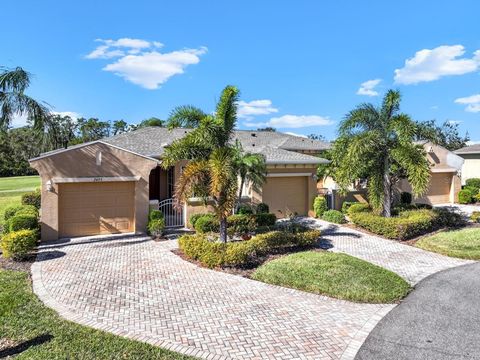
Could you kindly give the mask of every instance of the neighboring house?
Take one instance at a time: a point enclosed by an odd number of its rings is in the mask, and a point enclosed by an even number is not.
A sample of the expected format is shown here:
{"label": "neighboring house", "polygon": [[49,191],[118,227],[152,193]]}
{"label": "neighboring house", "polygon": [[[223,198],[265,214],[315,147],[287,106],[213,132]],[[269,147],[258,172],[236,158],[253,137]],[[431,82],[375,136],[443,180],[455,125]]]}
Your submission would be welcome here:
{"label": "neighboring house", "polygon": [[[458,201],[458,193],[461,188],[460,174],[464,160],[459,156],[443,147],[429,142],[425,143],[419,143],[424,146],[429,161],[431,165],[431,177],[428,190],[422,197],[413,200],[414,203],[423,203],[433,205],[452,203]],[[354,201],[367,202],[367,192],[364,184],[360,182],[350,189],[346,196],[342,196],[338,190],[338,186],[332,178],[328,177],[319,182],[319,192],[323,192],[329,194],[329,201],[330,207],[340,210],[344,201]],[[402,179],[397,185],[399,192],[411,192],[411,187],[406,179]]]}
{"label": "neighboring house", "polygon": [[[181,162],[166,171],[159,166],[165,147],[188,133],[189,129],[169,129],[158,127],[148,127],[108,138],[46,153],[30,161],[31,166],[39,172],[42,182],[42,202],[41,207],[42,241],[68,237],[115,233],[144,232],[146,228],[150,203],[160,202],[160,207],[167,217],[167,223],[174,225],[183,225],[190,214],[207,210],[197,199],[191,199],[180,212],[173,208],[172,198],[176,181],[180,175],[185,162]],[[328,143],[276,132],[236,131],[235,138],[239,140],[246,151],[264,154],[267,165],[267,180],[259,191],[246,184],[244,193],[252,203],[265,202],[279,218],[294,214],[304,215],[312,214],[312,202],[317,193],[316,184],[316,169],[318,164],[327,162],[316,155],[329,147]]]}
{"label": "neighboring house", "polygon": [[[434,205],[453,203],[458,201],[458,193],[461,188],[461,183],[460,174],[464,160],[459,156],[445,148],[428,142],[423,144],[427,154],[427,158],[432,166],[431,169],[431,177],[429,187],[426,193],[420,198],[414,199],[414,203],[422,203]],[[404,191],[411,192],[411,188],[407,180],[402,180],[399,185],[399,190]]]}
{"label": "neighboring house", "polygon": [[461,177],[462,185],[464,185],[467,179],[474,178],[480,178],[480,144],[476,144],[474,145],[468,146],[455,151],[455,153],[464,159],[464,163],[462,167]]}

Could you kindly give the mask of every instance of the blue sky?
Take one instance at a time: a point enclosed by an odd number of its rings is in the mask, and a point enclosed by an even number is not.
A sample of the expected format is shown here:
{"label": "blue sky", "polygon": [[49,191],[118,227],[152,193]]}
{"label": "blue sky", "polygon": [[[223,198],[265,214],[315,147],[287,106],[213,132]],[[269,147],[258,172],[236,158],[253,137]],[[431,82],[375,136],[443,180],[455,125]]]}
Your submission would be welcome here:
{"label": "blue sky", "polygon": [[2,13],[12,14],[2,19],[0,65],[10,67],[21,66],[35,75],[29,94],[54,106],[54,110],[107,120],[122,119],[134,123],[151,116],[166,118],[173,107],[191,103],[211,112],[221,90],[227,84],[237,85],[242,93],[240,129],[271,125],[281,130],[301,134],[318,133],[334,139],[338,123],[348,111],[361,102],[379,103],[382,95],[388,88],[398,88],[403,94],[403,110],[417,120],[458,121],[463,132],[468,130],[473,141],[480,141],[480,42],[478,22],[479,1],[302,1],[134,1],[7,1],[2,1]]}

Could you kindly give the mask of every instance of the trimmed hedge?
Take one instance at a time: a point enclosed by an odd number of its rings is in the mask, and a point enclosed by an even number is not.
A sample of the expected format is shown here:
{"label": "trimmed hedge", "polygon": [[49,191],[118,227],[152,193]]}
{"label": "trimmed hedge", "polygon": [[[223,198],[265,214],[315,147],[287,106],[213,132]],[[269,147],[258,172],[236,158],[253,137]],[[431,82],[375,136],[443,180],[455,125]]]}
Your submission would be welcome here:
{"label": "trimmed hedge", "polygon": [[359,202],[344,201],[342,205],[341,211],[343,214],[347,214],[348,213],[348,209],[353,205],[358,203]]}
{"label": "trimmed hedge", "polygon": [[237,211],[237,214],[246,215],[253,214],[254,212],[251,206],[250,205],[242,204],[244,205],[240,205]]}
{"label": "trimmed hedge", "polygon": [[319,218],[322,217],[323,213],[328,210],[327,201],[324,196],[317,196],[314,200],[313,208],[315,215],[315,217]]}
{"label": "trimmed hedge", "polygon": [[365,203],[355,203],[349,207],[347,211],[347,215],[350,217],[355,213],[367,212],[371,211],[370,205]]}
{"label": "trimmed hedge", "polygon": [[147,226],[148,234],[152,236],[160,236],[162,235],[165,228],[165,220],[164,218],[160,218],[158,219],[154,219],[150,220]]}
{"label": "trimmed hedge", "polygon": [[418,210],[409,210],[401,212],[398,216],[387,218],[368,212],[352,213],[350,217],[353,223],[367,230],[390,239],[405,240],[418,236],[443,227],[453,227],[463,225],[464,221],[461,215],[457,214],[446,209],[437,209],[433,210],[423,209]]}
{"label": "trimmed hedge", "polygon": [[38,217],[34,215],[28,214],[17,214],[10,218],[5,224],[5,230],[8,232],[15,232],[21,230],[32,230],[39,231],[39,226]]}
{"label": "trimmed hedge", "polygon": [[258,235],[247,241],[223,243],[216,241],[210,241],[204,234],[192,235],[185,235],[179,238],[179,247],[188,258],[199,261],[204,265],[210,268],[228,266],[237,267],[244,266],[253,261],[259,256],[266,255],[273,252],[288,248],[313,246],[316,242],[320,235],[320,231],[316,230],[310,230],[294,234],[286,232],[276,231]]}
{"label": "trimmed hedge", "polygon": [[35,248],[37,241],[38,236],[37,231],[33,230],[19,230],[2,236],[0,244],[4,258],[8,258],[21,259],[25,257],[30,252]]}
{"label": "trimmed hedge", "polygon": [[219,231],[219,222],[216,217],[212,214],[210,216],[210,214],[198,218],[195,222],[195,224],[194,229],[198,232],[200,233],[217,232]]}
{"label": "trimmed hedge", "polygon": [[471,221],[476,223],[480,223],[480,211],[475,211],[471,213],[470,219]]}
{"label": "trimmed hedge", "polygon": [[256,214],[268,214],[269,212],[269,206],[265,203],[259,203],[256,207]]}
{"label": "trimmed hedge", "polygon": [[[268,213],[266,214],[260,213],[262,214],[238,214],[232,215],[227,218],[227,225],[232,232],[237,233],[246,233],[255,231],[259,227],[269,227],[275,225],[276,219],[275,214]],[[219,223],[214,214],[205,214],[194,220],[194,227],[196,231],[200,233],[217,232],[219,231]],[[192,218],[190,218],[190,222],[192,222]]]}
{"label": "trimmed hedge", "polygon": [[337,210],[329,210],[325,212],[324,213],[322,217],[323,220],[339,224],[345,223],[346,222],[345,217],[342,212],[341,212]]}
{"label": "trimmed hedge", "polygon": [[473,202],[473,195],[470,189],[463,189],[461,190],[460,190],[458,195],[460,204],[468,204]]}
{"label": "trimmed hedge", "polygon": [[21,203],[24,205],[31,205],[35,207],[36,209],[40,209],[41,205],[41,195],[40,188],[36,190],[31,192],[24,193],[21,198]]}
{"label": "trimmed hedge", "polygon": [[10,205],[12,206],[7,207],[4,212],[4,220],[7,221],[12,217],[21,209],[25,206],[21,205]]}

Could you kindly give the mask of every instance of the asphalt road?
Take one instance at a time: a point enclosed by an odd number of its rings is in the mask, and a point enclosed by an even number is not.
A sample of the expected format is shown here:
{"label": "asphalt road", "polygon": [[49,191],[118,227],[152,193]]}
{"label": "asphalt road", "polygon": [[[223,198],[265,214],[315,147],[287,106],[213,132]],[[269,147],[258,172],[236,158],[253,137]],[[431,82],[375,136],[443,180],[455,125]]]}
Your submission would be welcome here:
{"label": "asphalt road", "polygon": [[356,356],[356,360],[425,360],[480,359],[480,262],[443,271],[425,279],[417,285],[415,290],[398,306],[391,311],[372,331]]}

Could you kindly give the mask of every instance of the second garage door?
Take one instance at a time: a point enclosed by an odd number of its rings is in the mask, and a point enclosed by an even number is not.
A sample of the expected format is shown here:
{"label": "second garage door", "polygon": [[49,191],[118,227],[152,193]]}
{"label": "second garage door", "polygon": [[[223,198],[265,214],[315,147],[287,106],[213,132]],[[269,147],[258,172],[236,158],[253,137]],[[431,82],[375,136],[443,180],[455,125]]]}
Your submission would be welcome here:
{"label": "second garage door", "polygon": [[262,194],[263,202],[269,205],[270,211],[280,218],[286,217],[292,214],[307,215],[308,211],[308,191],[307,182],[308,178],[305,176],[291,177],[268,177],[266,182],[263,186]]}
{"label": "second garage door", "polygon": [[134,217],[135,209],[134,197],[135,191],[135,182],[111,182],[97,183],[93,182],[91,183],[76,183],[60,184],[59,189],[59,237],[87,236],[92,235],[132,232],[135,230],[135,221]]}
{"label": "second garage door", "polygon": [[416,201],[431,204],[433,205],[438,204],[444,204],[450,202],[450,188],[451,188],[453,173],[433,173],[430,180],[429,188],[426,194],[421,198]]}

